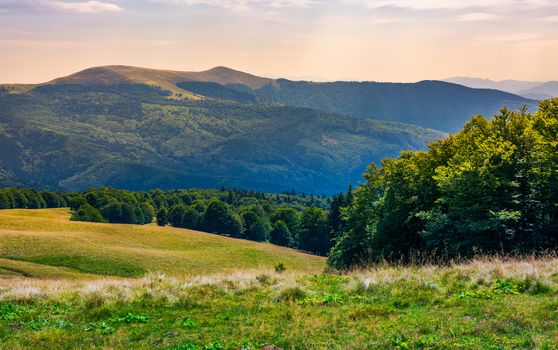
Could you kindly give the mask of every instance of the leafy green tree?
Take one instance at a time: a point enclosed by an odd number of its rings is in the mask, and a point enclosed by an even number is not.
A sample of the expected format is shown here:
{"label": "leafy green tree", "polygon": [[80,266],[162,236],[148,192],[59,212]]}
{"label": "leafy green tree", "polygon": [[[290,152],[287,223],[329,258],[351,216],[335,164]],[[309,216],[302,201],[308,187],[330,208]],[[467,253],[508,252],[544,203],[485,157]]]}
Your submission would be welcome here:
{"label": "leafy green tree", "polygon": [[341,235],[343,230],[345,229],[342,214],[342,209],[345,205],[345,196],[341,193],[334,197],[331,203],[330,208],[328,214],[328,228],[334,240],[337,240]]}
{"label": "leafy green tree", "polygon": [[168,211],[165,207],[161,207],[158,211],[156,215],[156,222],[158,226],[165,226],[168,222]]}
{"label": "leafy green tree", "polygon": [[74,193],[69,195],[67,200],[69,205],[72,210],[77,210],[80,206],[84,204],[88,204],[88,203],[82,195],[83,194],[78,193]]}
{"label": "leafy green tree", "polygon": [[281,220],[277,220],[274,225],[272,230],[270,234],[270,242],[274,244],[289,247],[293,246],[293,239],[291,233],[288,228],[286,224]]}
{"label": "leafy green tree", "polygon": [[241,213],[241,218],[243,223],[244,231],[244,238],[251,240],[258,241],[263,241],[267,240],[270,229],[269,228],[269,224],[265,221],[263,217],[259,215],[253,211],[249,210]]}
{"label": "leafy green tree", "polygon": [[142,224],[151,224],[155,215],[155,211],[152,205],[148,202],[141,202],[137,207],[139,212],[137,216],[139,222],[135,222],[137,223]]}
{"label": "leafy green tree", "polygon": [[59,208],[64,207],[67,205],[66,201],[63,196],[55,192],[43,191],[41,195],[45,202],[47,208]]}
{"label": "leafy green tree", "polygon": [[352,205],[354,198],[353,193],[353,189],[351,183],[348,188],[348,189],[347,193],[345,197],[345,201],[344,206],[348,206],[347,207]]}
{"label": "leafy green tree", "polygon": [[203,215],[193,207],[189,206],[183,211],[182,215],[181,226],[179,227],[182,227],[190,229],[199,229],[203,219]]}
{"label": "leafy green tree", "polygon": [[356,189],[353,203],[346,211],[347,228],[332,250],[328,260],[331,267],[344,268],[365,264],[385,258],[410,260],[417,256],[436,256],[448,259],[458,256],[469,256],[478,252],[490,253],[499,252],[507,253],[540,251],[546,249],[554,249],[557,245],[558,149],[558,98],[540,102],[539,111],[533,115],[524,110],[514,111],[503,109],[491,121],[477,115],[458,133],[430,144],[428,151],[404,152],[398,158],[383,160],[381,169],[371,165],[365,176],[366,182]]}
{"label": "leafy green tree", "polygon": [[342,236],[338,238],[336,245],[332,248],[328,256],[328,265],[338,269],[342,269],[365,265],[371,262],[373,258],[372,246],[375,227],[379,214],[377,206],[373,205],[378,201],[383,191],[382,186],[382,175],[377,165],[371,164],[364,175],[366,181],[355,190],[353,202],[347,209],[346,215],[347,227]]}
{"label": "leafy green tree", "polygon": [[298,238],[300,226],[300,218],[298,213],[295,209],[291,208],[284,207],[280,207],[273,211],[271,215],[271,221],[274,225],[279,220],[284,222],[287,226],[292,237],[293,241],[293,246],[298,246]]}
{"label": "leafy green tree", "polygon": [[299,248],[303,250],[326,256],[331,244],[331,234],[328,229],[327,224],[327,215],[324,210],[315,206],[307,207],[302,211],[301,220],[299,242]]}
{"label": "leafy green tree", "polygon": [[167,219],[170,224],[175,227],[182,227],[183,217],[184,214],[186,210],[186,206],[183,204],[176,204],[170,208]]}
{"label": "leafy green tree", "polygon": [[123,219],[122,204],[118,202],[112,202],[100,208],[100,211],[102,215],[108,222],[113,223],[122,223]]}
{"label": "leafy green tree", "polygon": [[0,209],[10,209],[14,207],[14,204],[12,199],[6,191],[0,191]]}
{"label": "leafy green tree", "polygon": [[241,237],[243,229],[241,219],[229,209],[225,203],[217,199],[213,199],[209,203],[203,217],[203,225],[202,229],[209,232],[233,236],[234,237]]}
{"label": "leafy green tree", "polygon": [[80,206],[77,210],[72,213],[71,220],[75,221],[79,221],[98,222],[103,223],[107,222],[105,218],[101,214],[98,210],[87,203]]}

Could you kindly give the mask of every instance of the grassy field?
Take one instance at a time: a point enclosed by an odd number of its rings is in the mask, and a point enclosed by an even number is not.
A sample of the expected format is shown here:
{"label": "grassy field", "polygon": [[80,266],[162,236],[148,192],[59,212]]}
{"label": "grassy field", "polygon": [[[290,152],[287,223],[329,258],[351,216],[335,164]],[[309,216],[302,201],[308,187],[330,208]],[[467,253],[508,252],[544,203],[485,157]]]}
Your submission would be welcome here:
{"label": "grassy field", "polygon": [[43,278],[86,278],[98,275],[128,277],[140,277],[148,273],[163,273],[170,276],[185,276],[233,272],[252,269],[273,269],[276,264],[283,263],[288,270],[318,273],[324,269],[325,259],[274,245],[235,239],[194,231],[169,227],[104,224],[69,221],[69,212],[65,209],[46,209],[44,210],[0,210],[0,275],[14,275]]}
{"label": "grassy field", "polygon": [[[273,344],[285,349],[558,349],[558,259],[552,257],[520,260],[484,259],[443,267],[399,267],[381,266],[345,274],[328,274],[323,272],[324,260],[285,249],[193,232],[148,226],[108,225],[67,222],[67,212],[61,210],[39,211],[0,211],[0,274],[0,349],[54,348],[59,349],[97,348],[106,349],[256,349]],[[272,268],[279,260],[288,267],[283,273],[277,272]],[[127,277],[131,268],[139,276],[141,271],[152,271],[141,277]],[[228,267],[216,268],[215,254]],[[198,265],[188,257],[190,253],[197,257]],[[99,272],[120,277],[99,276]],[[260,253],[241,253],[255,250]]]}

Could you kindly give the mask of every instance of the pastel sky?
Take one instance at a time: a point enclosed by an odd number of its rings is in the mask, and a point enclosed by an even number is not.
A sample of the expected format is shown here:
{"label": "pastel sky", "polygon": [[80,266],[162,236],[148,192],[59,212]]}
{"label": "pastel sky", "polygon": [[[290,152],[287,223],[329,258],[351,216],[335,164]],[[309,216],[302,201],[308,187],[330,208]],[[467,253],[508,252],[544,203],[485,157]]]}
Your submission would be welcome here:
{"label": "pastel sky", "polygon": [[0,83],[31,83],[42,82],[92,66],[118,64],[168,69],[198,71],[222,65],[264,76],[320,80],[347,79],[385,81],[413,81],[461,76],[469,76],[495,79],[558,80],[558,0],[231,0],[0,0]]}

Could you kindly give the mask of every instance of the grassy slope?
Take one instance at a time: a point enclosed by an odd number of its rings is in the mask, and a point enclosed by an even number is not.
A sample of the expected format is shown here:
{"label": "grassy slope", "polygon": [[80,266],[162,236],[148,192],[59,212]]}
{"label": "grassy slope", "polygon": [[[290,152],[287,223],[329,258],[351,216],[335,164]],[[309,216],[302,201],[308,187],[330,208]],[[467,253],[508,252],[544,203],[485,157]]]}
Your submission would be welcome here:
{"label": "grassy slope", "polygon": [[[0,259],[0,321],[0,348],[13,349],[45,348],[72,349],[80,348],[161,349],[253,349],[272,344],[288,349],[557,349],[558,342],[558,258],[514,260],[481,260],[445,267],[380,267],[343,275],[313,274],[323,269],[323,260],[284,249],[193,232],[148,226],[108,225],[68,222],[65,210],[0,211],[0,256],[15,255],[34,260],[39,256],[86,256],[91,258],[89,268],[105,270],[110,266],[116,271],[122,271],[122,261],[138,268],[165,271],[179,275],[186,271],[201,274],[196,276],[167,277],[154,274],[141,278],[72,279],[76,271],[4,259]],[[290,269],[282,275],[271,270],[278,253]],[[195,266],[186,256],[205,247],[204,257]],[[228,270],[212,268],[216,258],[236,268]],[[14,270],[23,270],[42,279],[18,277]],[[70,265],[80,264],[79,259],[61,260]],[[243,269],[256,266],[263,269],[247,271]],[[51,277],[71,277],[58,280]]]}
{"label": "grassy slope", "polygon": [[324,259],[273,245],[233,239],[194,231],[169,227],[100,224],[69,221],[69,212],[64,209],[49,209],[45,210],[0,210],[0,275],[13,274],[40,277],[85,277],[89,274],[95,274],[127,277],[143,275],[148,272],[163,273],[176,276],[233,271],[241,269],[271,269],[281,261],[290,269],[313,272],[320,272],[324,266]]}
{"label": "grassy slope", "polygon": [[201,72],[190,72],[163,70],[125,66],[104,66],[102,67],[95,67],[78,72],[69,76],[57,79],[48,83],[60,84],[93,83],[109,84],[122,83],[141,83],[160,87],[173,93],[172,97],[177,98],[177,94],[182,94],[182,97],[196,100],[203,97],[182,89],[175,84],[184,81],[200,81],[204,82],[208,81],[223,84],[242,84],[254,88],[259,88],[265,85],[275,83],[273,79],[259,77],[225,67],[217,67]]}

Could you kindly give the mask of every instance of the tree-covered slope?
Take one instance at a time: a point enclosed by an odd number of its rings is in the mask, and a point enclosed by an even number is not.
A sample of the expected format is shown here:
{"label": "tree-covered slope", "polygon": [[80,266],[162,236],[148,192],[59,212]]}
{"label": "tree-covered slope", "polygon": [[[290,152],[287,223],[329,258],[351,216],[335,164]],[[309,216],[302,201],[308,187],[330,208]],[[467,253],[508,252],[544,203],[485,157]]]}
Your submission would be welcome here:
{"label": "tree-covered slope", "polygon": [[3,151],[0,155],[0,185],[33,185],[69,189],[79,189],[104,185],[132,189],[227,186],[272,191],[290,190],[318,192],[332,192],[346,189],[346,184],[357,181],[367,164],[388,156],[396,156],[402,149],[419,149],[427,141],[442,136],[439,132],[404,124],[383,122],[329,114],[309,109],[257,104],[244,104],[212,99],[169,99],[169,92],[161,88],[140,84],[47,84],[16,93],[0,92],[0,143]]}
{"label": "tree-covered slope", "polygon": [[472,89],[460,85],[437,81],[423,81],[415,83],[342,82],[320,83],[290,81],[281,79],[275,85],[269,85],[257,90],[257,94],[270,100],[295,106],[314,108],[330,112],[372,119],[405,122],[448,132],[458,131],[472,116],[477,114],[492,115],[504,106],[515,108],[525,105],[535,108],[536,102],[515,95],[495,90],[483,89]]}
{"label": "tree-covered slope", "polygon": [[503,107],[516,108],[527,106],[532,110],[536,110],[536,101],[498,90],[484,89],[475,89],[456,84],[439,81],[423,81],[415,83],[349,82],[336,82],[320,83],[280,79],[270,82],[258,88],[253,88],[245,84],[223,81],[219,83],[195,80],[178,82],[177,86],[194,94],[217,99],[231,100],[243,103],[252,103],[264,101],[299,107],[311,108],[333,113],[369,119],[404,122],[447,132],[457,132],[474,115],[493,115]]}
{"label": "tree-covered slope", "polygon": [[538,112],[532,114],[504,109],[490,120],[477,115],[459,133],[430,144],[428,151],[403,152],[399,158],[383,160],[381,168],[371,164],[364,176],[365,182],[355,190],[353,204],[346,209],[346,225],[329,257],[331,266],[345,268],[388,259],[395,260],[436,259],[447,260],[483,254],[540,254],[546,252],[556,253],[558,249],[558,98],[540,101]]}
{"label": "tree-covered slope", "polygon": [[[167,90],[171,99],[208,100],[228,100],[243,103],[277,103],[291,106],[317,109],[327,112],[369,119],[404,122],[447,132],[455,132],[462,128],[473,115],[494,115],[501,107],[518,108],[526,104],[532,111],[536,110],[536,101],[506,92],[490,89],[477,89],[442,81],[424,81],[412,83],[354,82],[334,82],[320,83],[260,77],[225,67],[218,67],[200,72],[189,72],[162,70],[124,66],[105,66],[90,68],[39,86],[66,85],[71,84],[102,85],[143,84]],[[3,86],[13,92],[32,89],[33,86],[12,86]]]}

